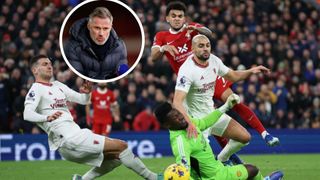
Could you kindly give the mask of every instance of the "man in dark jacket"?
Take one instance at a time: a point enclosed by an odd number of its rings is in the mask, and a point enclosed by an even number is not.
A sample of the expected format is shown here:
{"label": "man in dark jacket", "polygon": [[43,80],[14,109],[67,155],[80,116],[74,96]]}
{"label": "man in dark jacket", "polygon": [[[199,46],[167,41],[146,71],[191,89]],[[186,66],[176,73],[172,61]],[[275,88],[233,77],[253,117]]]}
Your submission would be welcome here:
{"label": "man in dark jacket", "polygon": [[112,15],[108,9],[104,7],[97,7],[89,16],[89,18],[84,18],[77,21],[73,24],[70,30],[70,36],[69,40],[64,47],[65,54],[72,67],[85,76],[95,79],[110,79],[122,74],[127,70],[127,51],[124,43],[117,35],[115,31],[112,27],[113,18]]}

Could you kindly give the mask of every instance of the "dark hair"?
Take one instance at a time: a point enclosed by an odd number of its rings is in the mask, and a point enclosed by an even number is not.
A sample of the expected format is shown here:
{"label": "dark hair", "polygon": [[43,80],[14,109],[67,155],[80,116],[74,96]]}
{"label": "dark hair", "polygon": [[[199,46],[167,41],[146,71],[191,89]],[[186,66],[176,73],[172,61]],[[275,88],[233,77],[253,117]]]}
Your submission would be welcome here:
{"label": "dark hair", "polygon": [[170,103],[166,102],[162,103],[155,108],[154,113],[159,122],[162,124],[166,122],[168,113],[172,110],[172,105]]}
{"label": "dark hair", "polygon": [[38,60],[44,58],[49,58],[45,55],[40,54],[40,55],[35,56],[31,58],[30,65],[31,68],[38,63]]}
{"label": "dark hair", "polygon": [[93,17],[105,18],[109,18],[111,22],[113,21],[113,17],[111,13],[107,8],[103,7],[98,7],[96,8],[95,8],[93,12],[89,15],[89,21],[91,21]]}
{"label": "dark hair", "polygon": [[180,10],[184,12],[185,15],[186,13],[187,8],[185,4],[179,1],[172,1],[174,2],[170,2],[167,6],[166,11],[166,16],[168,16],[170,11],[173,10]]}

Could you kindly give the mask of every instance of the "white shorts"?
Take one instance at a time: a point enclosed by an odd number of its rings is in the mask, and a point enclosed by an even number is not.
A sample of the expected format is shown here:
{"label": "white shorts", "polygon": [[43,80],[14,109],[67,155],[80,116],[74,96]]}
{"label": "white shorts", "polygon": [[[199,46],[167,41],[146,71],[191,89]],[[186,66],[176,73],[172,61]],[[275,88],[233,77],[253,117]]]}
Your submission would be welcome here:
{"label": "white shorts", "polygon": [[211,135],[211,134],[219,136],[222,136],[229,124],[232,118],[226,114],[224,113],[214,125],[207,129],[208,130],[203,131],[203,134],[205,138],[209,138],[207,137]]}
{"label": "white shorts", "polygon": [[64,140],[64,142],[58,150],[63,158],[70,161],[88,165],[93,166],[100,167],[102,162],[104,159],[103,151],[104,147],[105,139],[106,137],[104,136],[92,133],[93,132],[88,129],[81,129],[75,135],[69,138]]}

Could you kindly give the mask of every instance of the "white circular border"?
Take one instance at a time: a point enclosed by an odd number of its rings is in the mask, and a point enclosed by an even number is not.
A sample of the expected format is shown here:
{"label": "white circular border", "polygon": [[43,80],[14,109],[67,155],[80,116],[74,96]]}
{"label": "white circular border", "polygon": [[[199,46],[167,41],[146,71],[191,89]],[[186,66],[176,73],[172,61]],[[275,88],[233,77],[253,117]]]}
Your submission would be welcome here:
{"label": "white circular border", "polygon": [[104,80],[93,79],[85,76],[80,73],[75,69],[72,66],[66,57],[64,52],[63,43],[63,33],[66,23],[70,17],[73,13],[75,11],[80,7],[90,2],[97,1],[102,1],[100,0],[88,0],[79,4],[70,11],[64,20],[60,30],[59,39],[60,50],[65,61],[71,70],[75,73],[82,78],[87,80],[90,81],[98,83],[106,83],[115,81],[120,79],[129,74],[136,66],[139,62],[143,53],[145,44],[145,36],[142,24],[140,20],[133,10],[127,5],[120,1],[116,0],[103,0],[106,1],[110,1],[118,4],[124,7],[131,12],[131,13],[135,18],[139,25],[142,39],[142,41],[139,55],[132,67],[123,74],[114,78],[110,79]]}

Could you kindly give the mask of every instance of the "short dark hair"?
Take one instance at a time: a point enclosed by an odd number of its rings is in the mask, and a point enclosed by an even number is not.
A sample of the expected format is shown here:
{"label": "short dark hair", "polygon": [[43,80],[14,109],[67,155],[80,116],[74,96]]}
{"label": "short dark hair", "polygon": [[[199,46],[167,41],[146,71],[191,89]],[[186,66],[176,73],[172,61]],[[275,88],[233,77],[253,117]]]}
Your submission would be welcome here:
{"label": "short dark hair", "polygon": [[171,104],[167,102],[163,102],[165,103],[162,103],[155,108],[154,113],[156,117],[161,124],[165,123],[167,120],[167,116],[171,111],[173,109]]}
{"label": "short dark hair", "polygon": [[109,18],[111,22],[113,21],[113,17],[111,13],[107,8],[103,7],[98,7],[96,8],[95,8],[93,12],[89,15],[89,21],[91,21],[93,17],[105,18]]}
{"label": "short dark hair", "polygon": [[49,58],[45,55],[42,54],[35,56],[31,58],[30,65],[31,68],[38,63],[38,60],[44,58]]}
{"label": "short dark hair", "polygon": [[168,16],[170,11],[173,10],[179,10],[183,11],[186,16],[186,12],[187,8],[185,4],[179,1],[172,1],[174,2],[170,2],[167,6],[166,11],[166,16]]}

